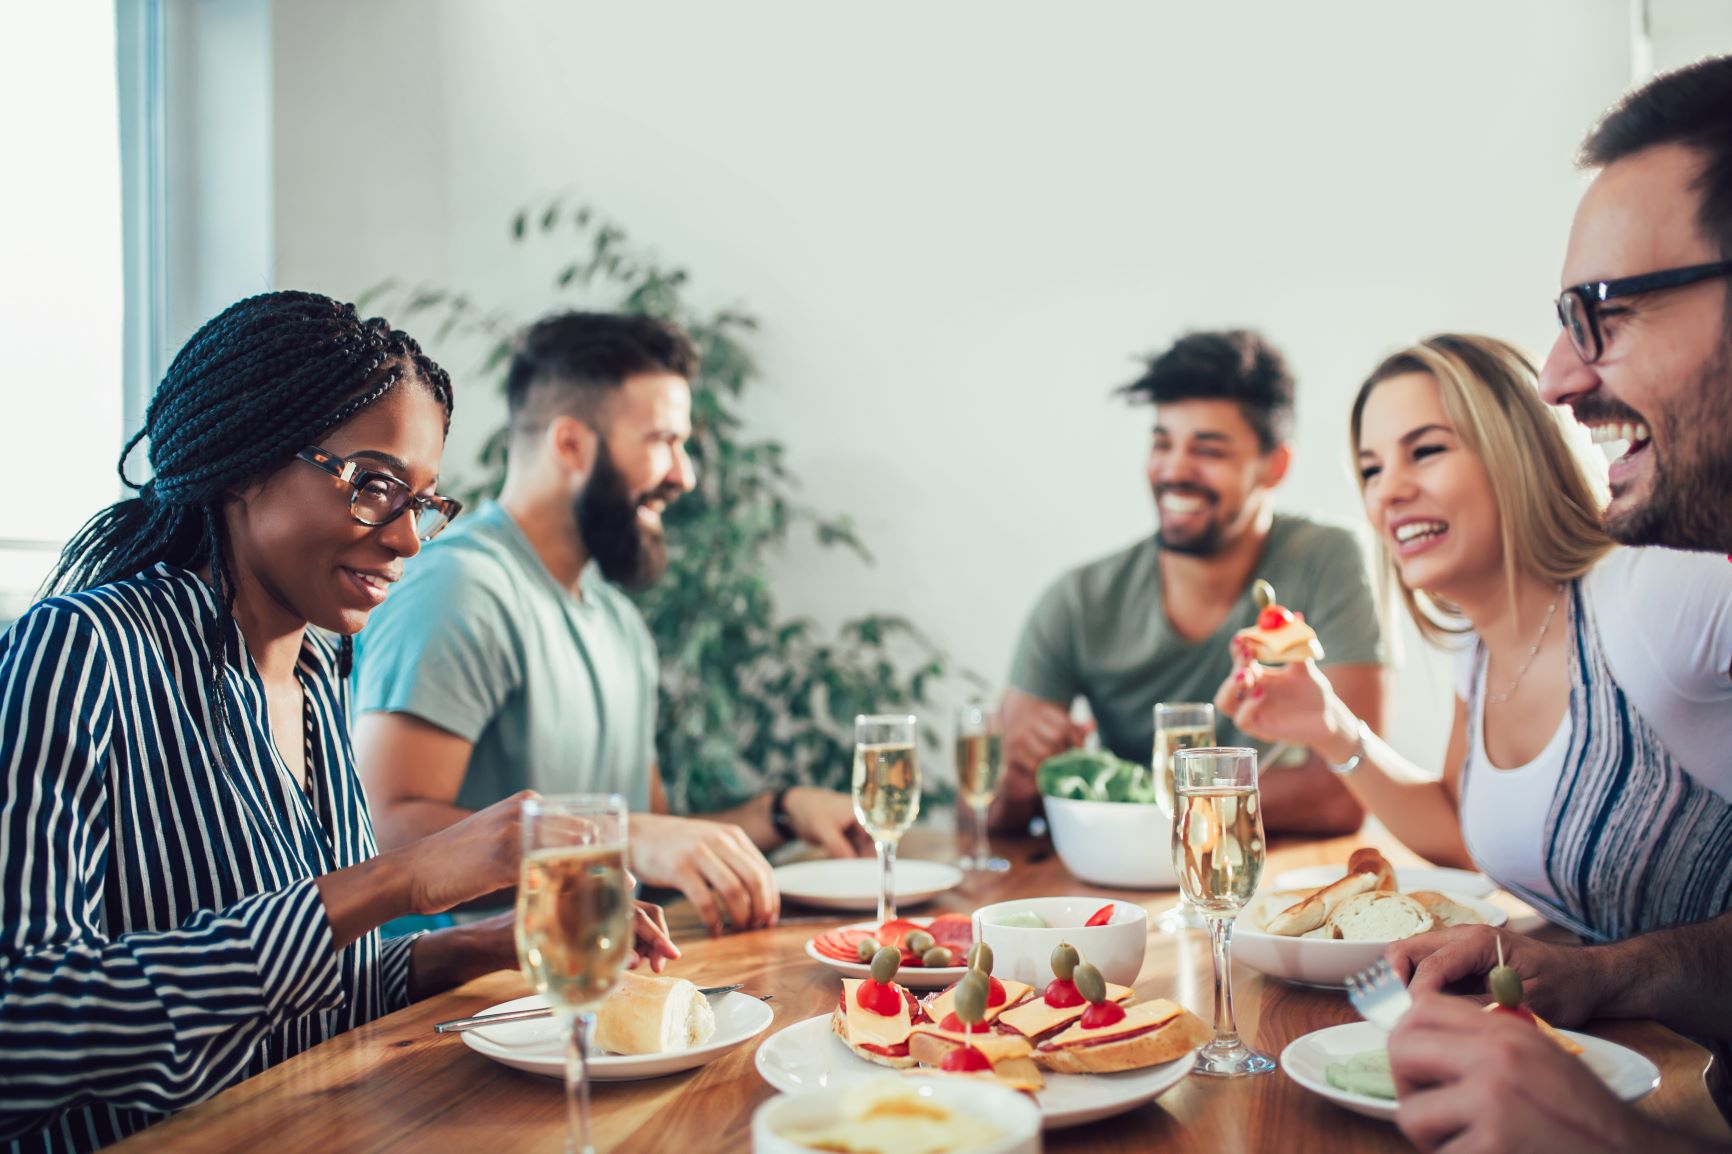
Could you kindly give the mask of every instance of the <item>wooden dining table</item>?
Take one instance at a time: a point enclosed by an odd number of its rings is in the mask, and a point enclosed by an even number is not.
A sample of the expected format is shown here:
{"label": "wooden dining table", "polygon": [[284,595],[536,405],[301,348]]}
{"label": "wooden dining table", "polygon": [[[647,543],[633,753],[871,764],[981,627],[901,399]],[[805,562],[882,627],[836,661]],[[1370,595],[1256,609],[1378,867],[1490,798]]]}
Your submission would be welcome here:
{"label": "wooden dining table", "polygon": [[[458,1036],[434,1033],[433,1023],[475,1014],[529,991],[521,974],[503,971],[423,1001],[325,1043],[111,1148],[125,1153],[310,1151],[322,1154],[400,1154],[463,1151],[552,1154],[563,1149],[566,1114],[561,1082],[505,1067],[473,1051]],[[837,972],[809,958],[802,947],[813,934],[863,917],[784,905],[778,927],[708,938],[687,904],[676,900],[667,912],[684,956],[669,970],[702,985],[743,983],[745,991],[770,997],[775,1021],[764,1033],[691,1071],[644,1081],[600,1083],[593,1086],[594,1137],[598,1150],[690,1154],[749,1150],[751,1113],[775,1093],[754,1068],[754,1052],[774,1032],[833,1009],[840,986]],[[1188,1077],[1154,1100],[1117,1116],[1045,1134],[1046,1151],[1273,1151],[1341,1154],[1412,1149],[1392,1124],[1349,1113],[1277,1072],[1238,1080]],[[1662,1084],[1637,1107],[1656,1119],[1707,1138],[1727,1139],[1728,1130],[1704,1089],[1705,1051],[1655,1022],[1607,1021],[1587,1028],[1653,1059],[1662,1071]],[[967,912],[989,903],[1025,896],[1081,894],[1137,903],[1154,915],[1173,905],[1174,892],[1103,890],[1072,878],[1043,838],[996,839],[995,845],[1013,864],[1006,874],[973,873],[917,913]],[[1239,1028],[1250,1043],[1270,1056],[1309,1031],[1358,1019],[1341,993],[1294,986],[1235,965],[1234,984]],[[1208,1018],[1212,1011],[1212,970],[1206,933],[1152,934],[1136,989],[1140,997],[1172,997]],[[1266,874],[1308,865],[1341,864],[1358,845],[1376,845],[1399,866],[1418,861],[1375,825],[1350,838],[1271,842]],[[903,856],[954,861],[954,834],[916,828],[903,842]],[[1532,912],[1499,894],[1518,920]]]}

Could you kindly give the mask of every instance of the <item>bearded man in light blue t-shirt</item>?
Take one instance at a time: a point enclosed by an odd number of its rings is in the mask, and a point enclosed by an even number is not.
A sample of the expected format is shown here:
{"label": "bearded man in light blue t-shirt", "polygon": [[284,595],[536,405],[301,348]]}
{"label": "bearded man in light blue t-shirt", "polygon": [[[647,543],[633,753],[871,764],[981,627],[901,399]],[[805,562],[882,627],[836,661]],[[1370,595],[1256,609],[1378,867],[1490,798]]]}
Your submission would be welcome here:
{"label": "bearded man in light blue t-shirt", "polygon": [[733,809],[699,819],[671,816],[656,757],[657,655],[647,624],[622,590],[653,584],[666,567],[661,511],[695,485],[687,450],[695,350],[679,329],[649,317],[567,312],[531,325],[519,342],[506,378],[510,433],[507,476],[499,500],[458,521],[426,549],[356,641],[356,751],[382,850],[418,839],[518,790],[620,793],[634,810],[631,867],[641,881],[682,890],[713,932],[726,916],[736,929],[774,924],[780,903],[763,851],[798,836],[837,855],[854,855],[869,845],[856,825],[847,795],[799,786],[762,794]]}

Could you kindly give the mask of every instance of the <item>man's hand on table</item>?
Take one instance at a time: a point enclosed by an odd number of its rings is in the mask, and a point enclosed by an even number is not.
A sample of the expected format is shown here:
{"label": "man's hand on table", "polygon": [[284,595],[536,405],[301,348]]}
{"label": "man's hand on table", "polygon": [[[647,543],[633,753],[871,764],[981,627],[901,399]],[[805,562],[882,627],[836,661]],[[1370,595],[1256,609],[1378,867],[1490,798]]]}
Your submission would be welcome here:
{"label": "man's hand on table", "polygon": [[1061,752],[1082,746],[1095,728],[1094,722],[1073,722],[1068,707],[1013,689],[1006,691],[1001,704],[1005,766],[1005,777],[990,812],[989,823],[993,829],[1021,830],[1035,813],[1040,800],[1035,771],[1041,762]]}
{"label": "man's hand on table", "polygon": [[1398,977],[1406,981],[1415,996],[1425,993],[1459,992],[1485,999],[1490,971],[1498,964],[1497,943],[1501,937],[1505,960],[1522,978],[1524,1004],[1556,1026],[1573,1027],[1605,1012],[1598,999],[1607,985],[1600,971],[1600,954],[1588,947],[1548,943],[1484,926],[1461,926],[1425,934],[1389,944],[1384,954]]}
{"label": "man's hand on table", "polygon": [[1570,1154],[1585,1151],[1635,1151],[1658,1154],[1706,1149],[1656,1126],[1616,1098],[1580,1058],[1561,1049],[1530,1022],[1510,1014],[1487,1013],[1480,1004],[1461,998],[1429,994],[1419,996],[1388,1039],[1388,1051],[1398,1096],[1395,1124],[1420,1150],[1464,1154],[1500,1151]]}
{"label": "man's hand on table", "polygon": [[630,855],[632,871],[646,884],[679,890],[690,902],[712,935],[723,931],[723,913],[736,929],[773,927],[779,916],[779,897],[769,863],[741,828],[734,824],[656,814],[634,814],[631,819]]}
{"label": "man's hand on table", "polygon": [[809,787],[795,787],[787,790],[783,797],[783,805],[796,837],[823,850],[828,856],[842,858],[864,856],[874,851],[871,838],[857,823],[850,795],[831,790]]}

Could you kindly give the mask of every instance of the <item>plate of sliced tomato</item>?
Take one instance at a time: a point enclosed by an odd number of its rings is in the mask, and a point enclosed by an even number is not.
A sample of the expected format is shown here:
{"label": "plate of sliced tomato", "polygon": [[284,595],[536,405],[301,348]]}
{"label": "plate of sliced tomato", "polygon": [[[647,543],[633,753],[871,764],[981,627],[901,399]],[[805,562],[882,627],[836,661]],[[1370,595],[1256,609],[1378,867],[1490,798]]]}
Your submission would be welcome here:
{"label": "plate of sliced tomato", "polygon": [[[865,978],[870,976],[870,966],[860,960],[860,943],[870,938],[880,946],[893,946],[901,951],[903,959],[895,980],[905,986],[916,989],[937,989],[953,984],[966,974],[966,956],[974,941],[972,919],[969,914],[947,913],[931,918],[899,918],[882,924],[872,921],[856,923],[815,935],[806,943],[805,950],[808,956],[851,977]],[[949,966],[929,966],[907,945],[909,935],[918,930],[929,934],[937,945],[949,951],[956,964]]]}

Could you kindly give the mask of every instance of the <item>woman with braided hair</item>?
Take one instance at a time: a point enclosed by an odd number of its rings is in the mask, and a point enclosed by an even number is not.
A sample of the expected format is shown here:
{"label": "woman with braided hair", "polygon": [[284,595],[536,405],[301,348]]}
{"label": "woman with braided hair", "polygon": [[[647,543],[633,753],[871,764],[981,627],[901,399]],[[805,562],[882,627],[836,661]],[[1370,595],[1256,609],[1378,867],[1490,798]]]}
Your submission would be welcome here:
{"label": "woman with braided hair", "polygon": [[[350,750],[345,713],[348,642],[418,550],[459,508],[433,491],[452,405],[449,379],[406,334],[320,295],[279,291],[238,302],[202,327],[174,359],[128,452],[147,435],[153,479],[91,520],[68,545],[43,599],[0,640],[0,1140],[16,1151],[85,1151],[107,1144],[366,1020],[515,960],[508,917],[383,943],[376,927],[399,915],[436,912],[516,883],[520,851],[517,796],[421,842],[378,856]],[[639,951],[657,964],[676,953],[648,908],[639,918]]]}

